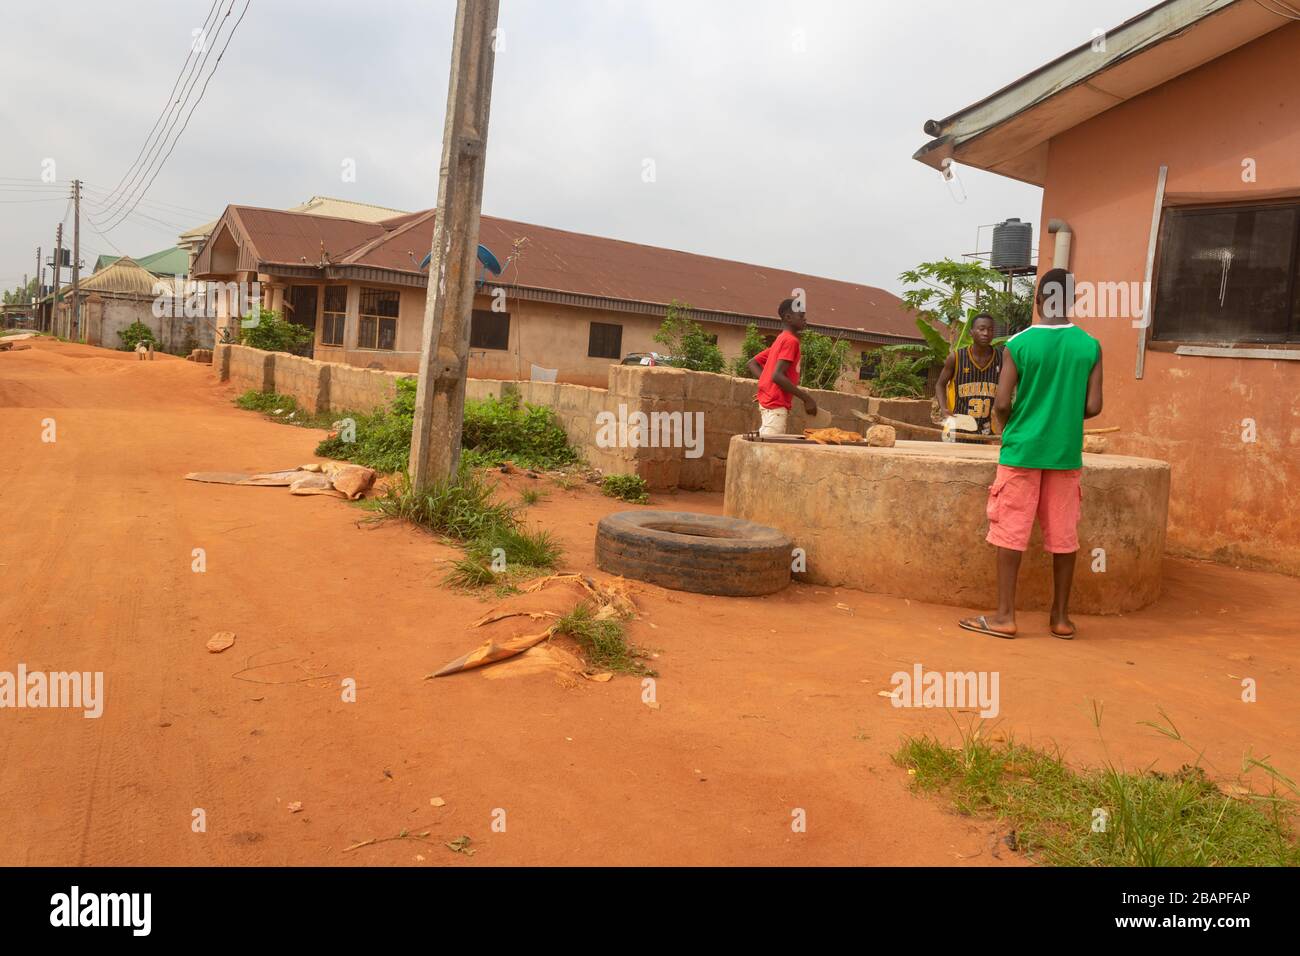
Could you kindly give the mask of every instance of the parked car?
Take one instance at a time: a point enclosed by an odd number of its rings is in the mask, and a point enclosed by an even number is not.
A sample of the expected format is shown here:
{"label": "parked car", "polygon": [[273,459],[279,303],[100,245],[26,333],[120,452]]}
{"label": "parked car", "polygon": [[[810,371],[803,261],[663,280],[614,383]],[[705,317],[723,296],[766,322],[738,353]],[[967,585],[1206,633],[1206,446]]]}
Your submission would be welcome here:
{"label": "parked car", "polygon": [[648,352],[644,353],[630,353],[621,361],[621,365],[639,365],[643,366],[670,365],[674,362],[674,358],[655,352]]}

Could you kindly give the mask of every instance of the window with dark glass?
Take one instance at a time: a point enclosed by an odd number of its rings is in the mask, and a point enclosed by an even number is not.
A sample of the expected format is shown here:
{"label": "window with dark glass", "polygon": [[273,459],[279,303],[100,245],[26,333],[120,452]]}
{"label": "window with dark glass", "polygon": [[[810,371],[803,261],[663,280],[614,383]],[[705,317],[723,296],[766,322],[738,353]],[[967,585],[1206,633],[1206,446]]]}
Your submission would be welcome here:
{"label": "window with dark glass", "polygon": [[879,375],[881,354],[879,349],[860,351],[860,363],[858,376],[860,380],[873,380]]}
{"label": "window with dark glass", "polygon": [[471,317],[470,347],[475,349],[498,350],[508,350],[510,319],[509,312],[495,312],[488,310],[473,310]]}
{"label": "window with dark glass", "polygon": [[1300,241],[1300,203],[1182,208],[1166,209],[1161,227],[1152,334],[1155,340],[1228,344],[1259,344],[1300,342]]}
{"label": "window with dark glass", "polygon": [[322,345],[333,346],[342,346],[344,342],[344,333],[346,318],[347,286],[326,286],[324,290],[323,311]]}
{"label": "window with dark glass", "polygon": [[367,288],[361,288],[358,331],[358,348],[394,350],[400,299],[398,291]]}
{"label": "window with dark glass", "polygon": [[623,327],[617,324],[591,322],[590,327],[588,356],[596,358],[619,359],[621,355],[621,342]]}

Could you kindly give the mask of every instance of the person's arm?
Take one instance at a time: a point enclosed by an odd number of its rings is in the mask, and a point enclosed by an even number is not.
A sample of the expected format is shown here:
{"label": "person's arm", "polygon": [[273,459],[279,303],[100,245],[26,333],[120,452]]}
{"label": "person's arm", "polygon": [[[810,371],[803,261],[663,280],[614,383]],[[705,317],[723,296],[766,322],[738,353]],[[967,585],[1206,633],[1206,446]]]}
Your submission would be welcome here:
{"label": "person's arm", "polygon": [[1088,379],[1084,418],[1088,419],[1096,417],[1102,412],[1103,404],[1103,380],[1101,348],[1098,344],[1098,356]]}
{"label": "person's arm", "polygon": [[768,360],[770,351],[770,347],[762,350],[753,357],[748,363],[748,367],[750,371],[755,378],[760,378],[763,370]]}
{"label": "person's arm", "polygon": [[799,398],[803,402],[807,415],[815,415],[818,409],[817,403],[809,393],[792,383],[788,377],[787,372],[791,365],[791,360],[783,359],[778,361],[771,380],[786,393]]}
{"label": "person's arm", "polygon": [[1010,416],[1013,398],[1018,381],[1018,371],[1009,349],[1004,349],[1002,366],[993,406],[992,425],[995,433],[1001,434]]}
{"label": "person's arm", "polygon": [[955,375],[955,351],[950,351],[946,359],[935,386],[935,395],[938,405],[939,420],[942,421],[951,415],[953,411],[947,405],[947,387]]}

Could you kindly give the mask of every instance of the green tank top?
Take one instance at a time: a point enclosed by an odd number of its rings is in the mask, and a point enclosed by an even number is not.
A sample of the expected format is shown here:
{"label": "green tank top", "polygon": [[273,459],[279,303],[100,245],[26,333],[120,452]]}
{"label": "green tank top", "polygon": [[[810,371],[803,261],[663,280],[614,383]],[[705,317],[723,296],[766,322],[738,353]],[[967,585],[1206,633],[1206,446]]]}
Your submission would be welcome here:
{"label": "green tank top", "polygon": [[1082,468],[1083,425],[1088,379],[1100,353],[1098,341],[1073,324],[1053,325],[1032,325],[1007,341],[1006,348],[1018,371],[1018,384],[1010,415],[1003,434],[999,462],[1003,465],[1025,468],[1063,470]]}

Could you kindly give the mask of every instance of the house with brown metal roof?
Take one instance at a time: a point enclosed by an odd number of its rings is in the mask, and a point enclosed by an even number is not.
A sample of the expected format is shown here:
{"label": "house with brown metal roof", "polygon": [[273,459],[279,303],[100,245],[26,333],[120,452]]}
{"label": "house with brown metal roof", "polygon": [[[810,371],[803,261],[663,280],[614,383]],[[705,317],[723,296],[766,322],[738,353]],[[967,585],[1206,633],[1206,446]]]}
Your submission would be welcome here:
{"label": "house with brown metal roof", "polygon": [[[748,323],[773,336],[781,328],[775,314],[778,302],[803,290],[812,330],[850,341],[856,353],[891,343],[918,341],[914,320],[897,296],[878,288],[483,215],[478,240],[501,268],[498,275],[484,269],[472,316],[469,375],[481,378],[529,379],[534,366],[556,372],[559,381],[603,386],[611,364],[632,353],[662,350],[652,339],[673,300],[690,304],[689,315],[712,334],[726,357],[738,356]],[[414,371],[418,366],[435,211],[427,210],[377,222],[230,205],[195,259],[195,279],[259,284],[264,305],[315,331],[313,354],[316,359],[398,371]],[[228,308],[217,324],[230,323]]]}

